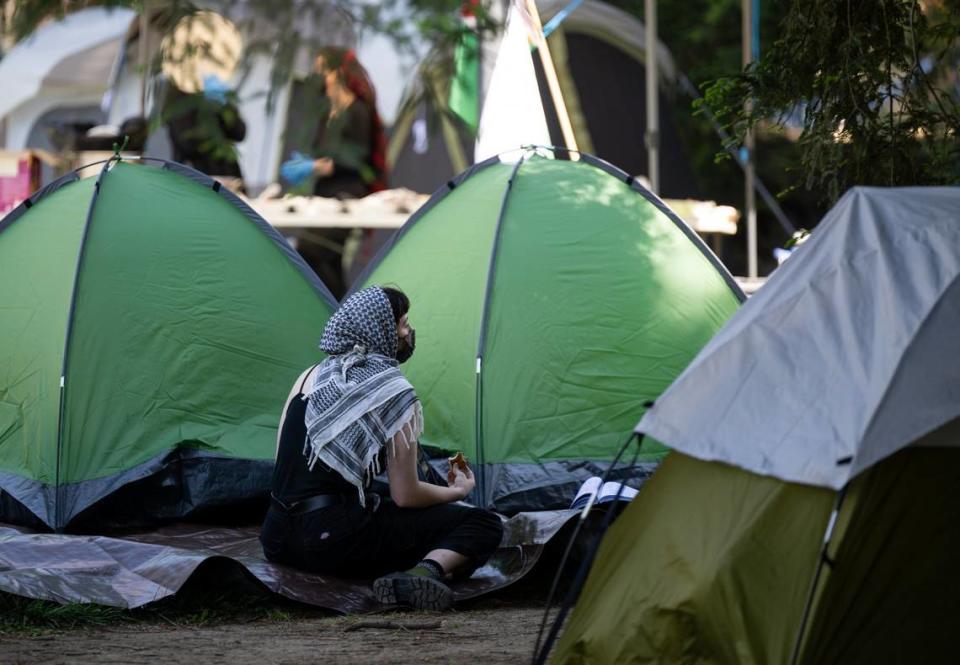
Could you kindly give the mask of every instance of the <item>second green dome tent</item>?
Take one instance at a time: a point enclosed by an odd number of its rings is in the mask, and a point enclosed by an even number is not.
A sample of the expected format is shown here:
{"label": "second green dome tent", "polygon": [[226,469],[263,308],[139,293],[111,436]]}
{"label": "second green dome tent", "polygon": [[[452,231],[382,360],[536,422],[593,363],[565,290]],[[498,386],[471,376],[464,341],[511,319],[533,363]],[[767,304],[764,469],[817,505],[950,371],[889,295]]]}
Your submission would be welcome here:
{"label": "second green dome tent", "polygon": [[[513,164],[497,157],[478,164],[445,185],[406,224],[356,284],[396,284],[412,298],[411,320],[417,329],[417,353],[405,368],[426,409],[423,443],[450,451],[462,449],[478,472],[478,502],[506,512],[567,506],[581,481],[604,470],[643,412],[643,404],[659,396],[745,298],[728,272],[690,228],[631,177],[599,159],[583,154],[575,161],[555,159],[543,148],[514,154]],[[647,443],[637,474],[647,474],[666,449]]]}

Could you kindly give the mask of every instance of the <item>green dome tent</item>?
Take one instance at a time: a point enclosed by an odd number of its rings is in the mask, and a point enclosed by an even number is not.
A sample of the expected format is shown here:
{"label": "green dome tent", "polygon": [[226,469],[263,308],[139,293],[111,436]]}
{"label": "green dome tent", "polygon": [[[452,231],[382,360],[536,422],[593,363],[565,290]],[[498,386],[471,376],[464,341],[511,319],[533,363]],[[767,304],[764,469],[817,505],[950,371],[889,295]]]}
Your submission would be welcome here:
{"label": "green dome tent", "polygon": [[264,495],[272,469],[277,421],[288,387],[302,368],[317,360],[316,341],[335,304],[327,289],[269,225],[211,178],[176,164],[160,161],[138,164],[110,160],[96,179],[69,174],[36,193],[0,222],[0,520],[57,528],[182,516],[195,510]]}
{"label": "green dome tent", "polygon": [[[410,219],[359,280],[359,284],[396,284],[411,296],[411,320],[417,329],[417,353],[405,368],[426,409],[423,443],[450,451],[463,450],[478,472],[479,501],[504,512],[568,506],[581,481],[604,470],[635,423],[637,408],[660,394],[737,308],[744,296],[726,270],[684,223],[631,177],[597,158],[582,154],[578,162],[546,158],[547,149],[536,149],[513,164],[495,158],[476,165],[445,185]],[[643,460],[647,474],[664,452],[651,447]]]}
{"label": "green dome tent", "polygon": [[957,650],[954,629],[960,605],[960,381],[960,356],[957,352],[960,305],[960,187],[891,189],[856,188],[845,194],[808,240],[730,320],[639,422],[636,430],[666,443],[674,450],[605,536],[585,586],[552,658],[555,663],[845,664],[954,662]]}

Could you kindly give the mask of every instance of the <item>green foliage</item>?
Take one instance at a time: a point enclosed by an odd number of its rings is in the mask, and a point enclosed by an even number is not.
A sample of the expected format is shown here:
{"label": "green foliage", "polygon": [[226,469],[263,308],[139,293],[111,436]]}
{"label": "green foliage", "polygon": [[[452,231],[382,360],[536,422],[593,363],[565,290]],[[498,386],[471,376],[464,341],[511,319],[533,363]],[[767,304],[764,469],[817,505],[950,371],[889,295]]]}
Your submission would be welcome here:
{"label": "green foliage", "polygon": [[[741,10],[742,0],[686,0],[682,2],[659,2],[657,8],[659,38],[667,45],[680,67],[695,84],[699,85],[739,71],[741,60]],[[760,22],[761,43],[769,35],[773,34],[785,14],[782,0],[760,0]],[[644,0],[609,0],[611,4],[621,8],[642,20],[644,15]]]}
{"label": "green foliage", "polygon": [[[716,79],[735,76],[741,69],[741,18],[742,0],[687,0],[683,2],[658,2],[659,38],[669,49],[679,71],[684,73],[699,91]],[[744,178],[740,166],[725,152],[714,128],[704,113],[694,114],[690,97],[677,89],[674,102],[677,113],[668,118],[661,116],[661,122],[674,123],[682,141],[703,198],[744,209]],[[800,160],[798,147],[778,133],[758,137],[755,153],[758,175],[770,190],[793,223],[814,226],[825,211],[811,200],[811,195],[794,187]],[[776,265],[768,251],[783,244],[787,237],[762,201],[758,199],[761,271],[770,270]],[[760,0],[760,53],[768,47],[787,13],[787,4],[781,0]],[[721,254],[733,271],[746,271],[745,237],[722,239]],[[643,20],[644,0],[611,0],[615,4]]]}
{"label": "green foliage", "polygon": [[[360,34],[371,32],[390,38],[401,57],[412,63],[426,50],[451,56],[443,59],[446,68],[451,70],[453,49],[465,29],[460,17],[461,0],[392,0],[357,2],[342,0],[245,0],[242,4],[232,0],[209,0],[196,4],[183,0],[18,0],[1,11],[0,35],[7,42],[23,40],[45,21],[61,19],[68,13],[92,6],[131,8],[149,17],[151,33],[162,36],[171,34],[180,21],[188,17],[200,22],[205,21],[203,12],[214,12],[230,19],[245,38],[236,76],[242,83],[259,57],[264,57],[270,66],[269,88],[256,93],[270,109],[297,67],[304,67],[303,55],[317,52],[321,47],[351,43]],[[227,128],[235,124],[237,98],[234,91],[228,92],[226,105],[211,102],[200,95],[170,96],[163,86],[163,78],[154,76],[165,64],[172,65],[201,53],[209,59],[214,59],[209,44],[189,44],[176,53],[160,48],[141,73],[153,90],[154,97],[164,100],[150,120],[151,130],[175,120],[194,125],[182,137],[196,141],[198,151],[216,160],[232,162],[236,157],[233,141],[229,139]],[[475,9],[480,30],[493,30],[497,28],[479,4]]]}
{"label": "green foliage", "polygon": [[[67,13],[94,6],[130,8],[149,16],[152,30],[160,35],[169,35],[186,16],[202,22],[197,13],[212,11],[230,19],[245,38],[239,66],[239,80],[245,79],[258,56],[266,57],[271,66],[269,89],[259,92],[268,108],[273,106],[278,92],[286,85],[304,53],[316,52],[322,47],[349,43],[358,35],[369,32],[385,36],[392,41],[401,57],[413,62],[424,52],[433,51],[447,55],[443,60],[448,71],[452,68],[452,52],[465,29],[460,17],[461,0],[391,0],[356,2],[345,0],[245,0],[242,4],[232,0],[207,0],[197,4],[184,0],[17,0],[0,13],[0,35],[7,41],[19,41],[33,33],[44,21],[62,19]],[[235,159],[233,144],[224,135],[222,124],[229,124],[233,108],[215,109],[197,95],[166,104],[152,120],[153,129],[176,117],[196,117],[198,125],[195,134],[203,140],[202,151],[219,160]],[[160,51],[142,74],[155,86],[154,95],[162,95],[159,78],[151,77],[165,64],[177,64],[178,59],[192,57],[197,49],[209,56],[209,45],[200,44],[196,49],[187,49],[178,54]],[[478,29],[496,31],[497,27],[479,3],[475,8]],[[228,96],[228,102],[236,103],[235,96]]]}
{"label": "green foliage", "polygon": [[129,610],[98,605],[73,603],[65,605],[0,593],[0,636],[14,634],[36,634],[48,631],[79,630],[119,624],[164,624],[174,626],[204,626],[222,623],[250,622],[257,621],[282,622],[319,615],[318,610],[276,597],[263,594],[237,592],[226,593],[207,590],[199,592],[189,590],[137,609]]}
{"label": "green foliage", "polygon": [[768,122],[787,127],[800,125],[799,144],[806,188],[819,190],[826,200],[832,202],[853,185],[939,185],[960,183],[960,109],[957,104],[957,64],[960,59],[960,0],[864,0],[860,2],[829,0],[794,0],[778,31],[778,37],[757,63],[738,76],[720,78],[707,89],[706,103],[740,141],[747,129]]}
{"label": "green foliage", "polygon": [[810,231],[806,229],[800,229],[792,234],[791,238],[784,244],[784,249],[791,249],[800,245],[801,245],[807,241],[811,235]]}
{"label": "green foliage", "polygon": [[123,620],[124,612],[120,609],[100,606],[75,604],[59,605],[47,601],[33,600],[14,596],[2,595],[0,599],[0,635],[15,633],[33,633],[48,629],[70,629],[80,627],[96,627],[111,624]]}
{"label": "green foliage", "polygon": [[[318,36],[315,28],[331,21],[346,24],[354,34],[369,31],[389,37],[401,53],[414,54],[423,46],[454,45],[464,27],[459,19],[462,0],[387,0],[363,2],[344,0],[245,0],[239,12],[236,0],[210,0],[197,4],[183,0],[19,0],[0,13],[0,33],[16,42],[25,38],[46,20],[62,18],[68,13],[91,6],[120,7],[149,12],[151,20],[161,33],[167,33],[182,17],[201,11],[213,11],[230,17],[245,34],[255,34],[256,38],[245,46],[245,55],[270,54],[273,58],[279,79],[290,72],[300,47],[317,48],[331,45]],[[496,26],[479,5],[476,15],[481,28],[490,29]]]}

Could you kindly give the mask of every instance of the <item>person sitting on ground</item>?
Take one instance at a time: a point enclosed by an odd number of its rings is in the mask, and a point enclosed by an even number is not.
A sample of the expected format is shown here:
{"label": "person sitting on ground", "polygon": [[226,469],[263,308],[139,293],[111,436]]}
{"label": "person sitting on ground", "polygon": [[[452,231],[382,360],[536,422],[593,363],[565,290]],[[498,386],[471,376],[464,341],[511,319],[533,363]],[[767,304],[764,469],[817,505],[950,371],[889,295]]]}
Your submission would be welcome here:
{"label": "person sitting on ground", "polygon": [[[449,608],[453,595],[445,580],[466,577],[486,562],[499,545],[503,529],[499,517],[492,512],[456,503],[468,497],[476,484],[471,469],[451,468],[446,487],[421,481],[418,476],[418,439],[423,427],[422,408],[415,391],[397,367],[414,353],[414,332],[408,321],[409,299],[399,290],[375,286],[359,291],[345,300],[326,326],[319,346],[329,358],[303,372],[290,391],[279,428],[276,466],[272,480],[271,505],[259,536],[267,559],[311,571],[350,577],[379,577],[372,585],[379,602],[436,610]],[[371,480],[385,464],[389,486],[389,498],[373,494],[368,489]]]}

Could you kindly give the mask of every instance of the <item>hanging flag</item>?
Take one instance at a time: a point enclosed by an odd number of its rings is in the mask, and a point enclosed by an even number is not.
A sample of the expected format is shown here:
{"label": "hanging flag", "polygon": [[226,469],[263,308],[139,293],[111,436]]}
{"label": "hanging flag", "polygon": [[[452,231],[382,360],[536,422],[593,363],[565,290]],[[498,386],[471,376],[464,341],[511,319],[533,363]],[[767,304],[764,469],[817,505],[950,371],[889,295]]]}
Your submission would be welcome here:
{"label": "hanging flag", "polygon": [[503,36],[481,114],[475,151],[475,161],[480,161],[494,155],[531,144],[550,145],[550,139],[531,53],[531,46],[539,42],[538,35],[532,33],[535,25],[527,11],[515,0],[510,7]]}
{"label": "hanging flag", "polygon": [[461,33],[454,55],[454,71],[449,90],[448,104],[450,111],[459,116],[475,135],[478,129],[479,111],[479,59],[480,43],[477,32],[477,20],[473,10],[478,0],[464,3],[461,12],[464,29]]}

